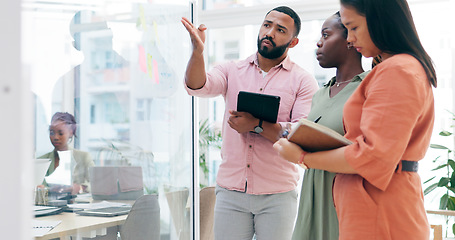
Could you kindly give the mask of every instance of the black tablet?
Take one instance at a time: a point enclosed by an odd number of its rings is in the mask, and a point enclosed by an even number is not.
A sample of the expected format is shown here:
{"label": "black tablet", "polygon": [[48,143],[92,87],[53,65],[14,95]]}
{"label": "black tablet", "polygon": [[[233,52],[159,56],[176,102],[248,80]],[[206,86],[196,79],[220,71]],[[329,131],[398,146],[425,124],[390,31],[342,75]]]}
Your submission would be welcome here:
{"label": "black tablet", "polygon": [[276,123],[277,119],[280,102],[280,97],[278,96],[257,93],[242,91],[240,91],[238,95],[237,107],[237,111],[242,112],[247,112],[251,114],[255,117],[271,123]]}

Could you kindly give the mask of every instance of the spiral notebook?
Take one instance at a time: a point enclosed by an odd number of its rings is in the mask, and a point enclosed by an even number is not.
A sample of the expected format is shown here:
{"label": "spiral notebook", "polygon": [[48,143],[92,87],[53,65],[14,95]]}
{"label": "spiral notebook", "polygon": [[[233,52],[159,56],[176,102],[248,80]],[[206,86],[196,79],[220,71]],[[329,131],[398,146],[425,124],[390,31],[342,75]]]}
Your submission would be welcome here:
{"label": "spiral notebook", "polygon": [[34,237],[42,237],[54,228],[62,222],[58,220],[57,221],[41,220],[39,220],[33,219],[32,222],[32,232]]}

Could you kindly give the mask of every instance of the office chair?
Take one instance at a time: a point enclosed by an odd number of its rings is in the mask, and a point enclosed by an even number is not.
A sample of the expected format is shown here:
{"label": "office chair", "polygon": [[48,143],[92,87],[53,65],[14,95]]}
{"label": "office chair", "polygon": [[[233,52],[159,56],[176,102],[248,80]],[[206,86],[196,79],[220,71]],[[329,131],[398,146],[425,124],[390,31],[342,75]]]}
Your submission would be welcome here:
{"label": "office chair", "polygon": [[124,224],[120,228],[120,234],[121,240],[160,240],[160,208],[157,194],[153,194],[151,195],[144,195],[138,198],[133,205],[131,210]]}
{"label": "office chair", "polygon": [[[168,202],[172,218],[177,235],[179,240],[185,240],[189,239],[189,208],[187,208],[187,202],[189,194],[189,188],[182,188],[174,191],[166,192],[166,198]],[[215,187],[206,187],[200,190],[200,240],[214,240],[214,231],[213,227],[214,215],[214,209],[216,196],[215,195]]]}
{"label": "office chair", "polygon": [[442,233],[442,225],[430,225],[430,226],[433,230],[434,231],[433,236],[433,240],[443,240]]}
{"label": "office chair", "polygon": [[189,229],[190,217],[189,209],[187,208],[187,204],[189,193],[189,188],[178,188],[165,193],[172,219],[173,224],[175,228],[176,233],[179,240],[190,240],[190,233]]}
{"label": "office chair", "polygon": [[216,197],[215,192],[215,186],[211,187],[205,187],[200,190],[200,240],[214,240],[214,210]]}

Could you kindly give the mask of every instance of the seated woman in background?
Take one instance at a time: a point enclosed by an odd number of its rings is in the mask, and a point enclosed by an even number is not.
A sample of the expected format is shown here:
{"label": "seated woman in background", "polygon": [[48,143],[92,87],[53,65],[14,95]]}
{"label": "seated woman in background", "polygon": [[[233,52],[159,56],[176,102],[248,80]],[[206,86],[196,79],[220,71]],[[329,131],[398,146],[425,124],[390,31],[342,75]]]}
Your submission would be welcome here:
{"label": "seated woman in background", "polygon": [[39,157],[40,159],[47,158],[51,160],[49,168],[46,174],[47,177],[54,172],[60,164],[60,157],[58,152],[71,150],[75,165],[72,175],[72,194],[76,194],[82,192],[89,192],[89,168],[95,165],[89,153],[72,148],[67,144],[71,143],[76,134],[77,125],[74,116],[66,112],[58,112],[53,115],[49,129],[49,137],[51,142],[54,147],[54,150]]}

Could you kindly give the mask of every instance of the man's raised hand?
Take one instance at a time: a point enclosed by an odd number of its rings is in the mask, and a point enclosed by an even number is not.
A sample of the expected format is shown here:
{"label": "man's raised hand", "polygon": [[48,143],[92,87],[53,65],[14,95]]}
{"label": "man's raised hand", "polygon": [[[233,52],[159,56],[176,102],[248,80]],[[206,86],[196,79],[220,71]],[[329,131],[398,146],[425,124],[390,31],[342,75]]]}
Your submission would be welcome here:
{"label": "man's raised hand", "polygon": [[202,53],[204,49],[205,37],[205,31],[207,28],[206,26],[202,24],[197,28],[186,18],[182,17],[181,21],[182,23],[189,33],[193,47],[193,51],[198,51]]}

